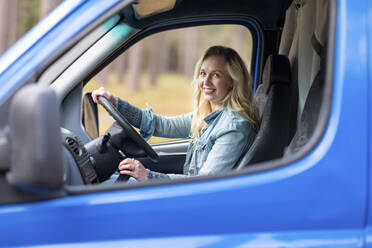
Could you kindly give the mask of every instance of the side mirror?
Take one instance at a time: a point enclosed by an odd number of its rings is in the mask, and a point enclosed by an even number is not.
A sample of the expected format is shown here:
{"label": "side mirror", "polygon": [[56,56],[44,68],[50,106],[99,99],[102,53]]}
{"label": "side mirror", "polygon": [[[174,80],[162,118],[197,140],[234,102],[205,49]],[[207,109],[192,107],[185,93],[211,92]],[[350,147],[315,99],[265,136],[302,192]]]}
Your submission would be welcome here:
{"label": "side mirror", "polygon": [[55,92],[50,88],[37,85],[29,85],[21,89],[14,97],[11,104],[9,114],[10,170],[7,174],[7,181],[19,189],[26,191],[41,193],[52,193],[62,189],[64,170],[61,139],[60,124],[60,112]]}
{"label": "side mirror", "polygon": [[89,136],[93,139],[99,137],[98,113],[97,105],[93,100],[91,94],[91,92],[87,92],[83,94],[82,109],[82,122],[85,129]]}

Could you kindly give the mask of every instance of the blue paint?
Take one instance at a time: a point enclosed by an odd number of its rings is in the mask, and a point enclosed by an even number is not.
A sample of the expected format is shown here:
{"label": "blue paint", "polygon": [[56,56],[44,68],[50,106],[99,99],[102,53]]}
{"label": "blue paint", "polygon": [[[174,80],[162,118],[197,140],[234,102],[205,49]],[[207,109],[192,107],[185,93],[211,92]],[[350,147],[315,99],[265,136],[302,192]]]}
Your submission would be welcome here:
{"label": "blue paint", "polygon": [[[372,233],[371,229],[372,213],[369,199],[372,185],[370,181],[370,163],[372,154],[370,150],[371,132],[371,97],[370,74],[372,63],[371,35],[372,27],[372,4],[368,1],[338,0],[337,5],[336,37],[335,41],[332,96],[328,122],[320,140],[309,153],[283,167],[252,174],[243,174],[238,176],[157,186],[127,189],[79,195],[71,195],[49,200],[0,206],[0,246],[63,247],[205,247],[372,247]],[[67,10],[62,16],[58,10],[50,16],[58,16],[50,26],[42,23],[21,40],[0,59],[0,101],[2,102],[49,57],[82,30],[116,4],[120,0],[86,1],[65,2]],[[262,38],[258,28],[252,23],[258,38],[257,54],[261,54],[263,49]],[[255,88],[257,83],[261,57],[256,56]],[[242,18],[228,18],[235,21],[248,21]],[[213,22],[222,18],[208,18]],[[29,43],[29,39],[34,39],[34,43]]]}

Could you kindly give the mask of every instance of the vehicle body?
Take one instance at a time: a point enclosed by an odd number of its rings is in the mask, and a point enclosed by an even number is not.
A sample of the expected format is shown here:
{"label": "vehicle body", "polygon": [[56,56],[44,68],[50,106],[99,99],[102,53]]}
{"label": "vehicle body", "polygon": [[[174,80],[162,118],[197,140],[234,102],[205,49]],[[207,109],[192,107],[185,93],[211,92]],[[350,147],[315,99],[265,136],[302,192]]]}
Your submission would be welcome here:
{"label": "vehicle body", "polygon": [[[372,247],[371,240],[370,168],[371,116],[371,96],[370,77],[372,62],[371,36],[372,32],[371,2],[366,0],[355,1],[347,0],[329,1],[327,31],[323,36],[327,53],[320,61],[325,86],[318,99],[322,102],[314,132],[306,144],[294,152],[284,152],[282,157],[254,164],[227,174],[167,181],[141,183],[137,185],[118,184],[110,185],[85,184],[77,169],[70,168],[72,186],[61,179],[66,160],[70,161],[63,146],[54,146],[61,140],[59,128],[69,129],[63,135],[76,136],[87,147],[89,142],[98,142],[99,138],[91,139],[81,124],[83,85],[118,55],[147,35],[169,29],[213,23],[233,23],[248,26],[254,37],[253,56],[251,68],[256,88],[261,82],[266,57],[279,49],[276,37],[281,34],[282,19],[292,1],[202,1],[175,1],[176,7],[168,11],[126,23],[128,15],[133,17],[132,1],[109,0],[101,1],[66,1],[11,48],[0,60],[0,161],[0,246],[13,247],[23,246],[74,247],[111,246],[144,247]],[[178,161],[181,166],[188,141],[152,145],[162,161]],[[317,2],[317,10],[322,6],[321,1],[299,1],[299,8]],[[301,56],[302,36],[298,40],[298,60],[307,59],[307,55]],[[117,35],[103,42],[104,34],[117,29]],[[299,93],[299,105],[307,105]],[[40,152],[41,158],[28,158]],[[45,176],[31,175],[34,170]],[[91,49],[101,42],[105,45]],[[303,23],[308,16],[303,14]],[[303,36],[311,38],[312,33]],[[113,152],[108,155],[119,156]]]}

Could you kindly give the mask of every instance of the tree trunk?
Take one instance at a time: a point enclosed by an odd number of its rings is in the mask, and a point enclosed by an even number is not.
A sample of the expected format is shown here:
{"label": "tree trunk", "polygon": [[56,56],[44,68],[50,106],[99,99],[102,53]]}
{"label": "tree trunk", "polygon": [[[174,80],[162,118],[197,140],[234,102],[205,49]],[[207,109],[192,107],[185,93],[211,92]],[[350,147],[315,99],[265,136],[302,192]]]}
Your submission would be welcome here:
{"label": "tree trunk", "polygon": [[56,7],[60,2],[60,0],[41,0],[40,9],[40,17],[42,18],[44,17]]}
{"label": "tree trunk", "polygon": [[0,54],[3,54],[17,39],[17,13],[18,1],[16,0],[0,0],[0,14],[1,12],[0,21]]}
{"label": "tree trunk", "polygon": [[178,49],[179,49],[179,69],[178,71],[182,73],[191,78],[193,76],[194,68],[198,58],[198,34],[197,29],[193,28],[187,28],[181,33],[180,37]]}
{"label": "tree trunk", "polygon": [[138,90],[140,87],[140,83],[141,75],[143,71],[143,65],[142,67],[143,61],[143,50],[144,50],[143,46],[143,42],[140,42],[135,45],[129,49],[128,67],[129,77],[129,88],[133,90]]}
{"label": "tree trunk", "polygon": [[108,81],[109,70],[109,66],[107,66],[99,72],[95,77],[97,80],[98,78],[99,84],[106,84]]}
{"label": "tree trunk", "polygon": [[151,44],[151,49],[148,68],[149,69],[150,79],[150,85],[155,86],[157,82],[156,83],[156,78],[159,73],[164,72],[168,70],[169,58],[169,40],[166,36],[165,38],[166,33],[162,34],[157,34],[152,37]]}
{"label": "tree trunk", "polygon": [[122,54],[113,61],[112,71],[117,75],[117,78],[119,83],[123,83],[124,81],[127,70],[127,66],[128,62],[127,63],[128,57],[129,56],[125,53],[123,54]]}

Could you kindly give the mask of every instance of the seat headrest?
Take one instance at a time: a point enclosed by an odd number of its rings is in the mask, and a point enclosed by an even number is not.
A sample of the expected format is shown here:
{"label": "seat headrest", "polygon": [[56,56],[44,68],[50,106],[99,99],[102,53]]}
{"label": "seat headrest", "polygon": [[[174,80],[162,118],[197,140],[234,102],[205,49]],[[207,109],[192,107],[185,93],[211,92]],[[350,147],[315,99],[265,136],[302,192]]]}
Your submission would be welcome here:
{"label": "seat headrest", "polygon": [[262,78],[265,90],[265,94],[269,94],[268,93],[272,84],[287,84],[289,85],[291,81],[291,72],[290,63],[287,56],[283,55],[270,55],[267,59],[265,65]]}

